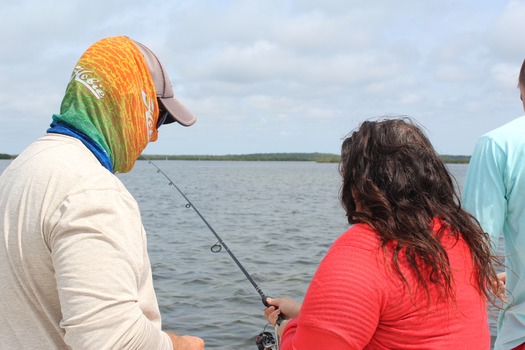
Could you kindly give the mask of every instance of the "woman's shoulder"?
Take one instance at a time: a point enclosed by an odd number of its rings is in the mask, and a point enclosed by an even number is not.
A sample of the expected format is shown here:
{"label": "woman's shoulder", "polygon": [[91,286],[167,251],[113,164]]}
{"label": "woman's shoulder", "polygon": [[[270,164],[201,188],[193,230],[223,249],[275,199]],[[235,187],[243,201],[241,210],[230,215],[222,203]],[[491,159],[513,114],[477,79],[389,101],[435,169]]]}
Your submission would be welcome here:
{"label": "woman's shoulder", "polygon": [[352,247],[365,250],[372,250],[377,251],[380,245],[380,240],[376,230],[367,224],[363,223],[359,223],[353,225],[346,231],[340,236],[336,240],[331,248],[346,247]]}

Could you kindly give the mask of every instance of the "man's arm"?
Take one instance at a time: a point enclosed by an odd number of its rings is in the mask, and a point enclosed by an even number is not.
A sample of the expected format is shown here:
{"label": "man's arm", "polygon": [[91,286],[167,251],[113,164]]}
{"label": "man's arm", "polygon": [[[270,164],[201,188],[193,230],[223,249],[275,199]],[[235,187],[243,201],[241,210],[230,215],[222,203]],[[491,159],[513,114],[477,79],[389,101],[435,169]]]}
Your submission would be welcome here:
{"label": "man's arm", "polygon": [[500,148],[490,137],[484,136],[479,139],[469,164],[464,186],[462,200],[464,208],[477,218],[483,229],[490,235],[493,247],[493,252],[496,252],[497,247],[500,234],[502,233],[507,210],[506,191],[505,181],[504,183],[506,155]]}
{"label": "man's arm", "polygon": [[[149,286],[148,279],[150,268],[145,251],[145,237],[137,204],[128,193],[110,188],[108,189],[82,191],[69,197],[56,212],[59,216],[49,236],[48,242],[51,252],[62,314],[62,321],[60,325],[65,331],[65,340],[72,348],[91,349],[173,349],[172,342],[176,340],[176,349],[189,350],[201,350],[183,337],[171,337],[162,331],[156,319],[149,319],[144,313],[139,301],[147,305],[151,317],[157,311],[153,291],[153,285]],[[139,293],[142,283],[148,285],[143,292],[143,299],[139,300]],[[184,347],[184,343],[190,344]]]}

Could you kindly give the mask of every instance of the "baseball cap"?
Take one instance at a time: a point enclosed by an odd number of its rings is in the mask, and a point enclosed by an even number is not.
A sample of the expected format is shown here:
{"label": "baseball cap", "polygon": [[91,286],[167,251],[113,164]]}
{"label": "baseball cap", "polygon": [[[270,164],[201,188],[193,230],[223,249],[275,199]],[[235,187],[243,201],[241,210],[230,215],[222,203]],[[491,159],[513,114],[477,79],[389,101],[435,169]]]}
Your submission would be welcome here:
{"label": "baseball cap", "polygon": [[162,124],[167,124],[177,122],[185,126],[190,126],[195,123],[196,119],[195,115],[188,110],[184,105],[175,98],[170,80],[166,71],[157,56],[149,49],[144,45],[136,41],[133,41],[141,52],[145,60],[153,81],[159,103],[162,104],[163,109],[168,112],[168,116]]}

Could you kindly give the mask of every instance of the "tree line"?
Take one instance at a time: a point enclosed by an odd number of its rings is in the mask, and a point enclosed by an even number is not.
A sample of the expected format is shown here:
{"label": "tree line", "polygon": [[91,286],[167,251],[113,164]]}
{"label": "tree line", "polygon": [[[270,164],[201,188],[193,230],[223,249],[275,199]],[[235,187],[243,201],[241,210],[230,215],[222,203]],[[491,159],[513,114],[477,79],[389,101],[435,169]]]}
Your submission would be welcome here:
{"label": "tree line", "polygon": [[[340,156],[336,154],[326,153],[319,153],[316,152],[312,153],[259,153],[235,155],[143,155],[147,158],[153,160],[203,160],[201,161],[212,160],[241,161],[311,161],[323,163],[338,163],[340,160]],[[470,156],[453,155],[442,155],[441,158],[445,163],[468,163],[470,159]]]}
{"label": "tree line", "polygon": [[[329,153],[321,153],[315,152],[313,153],[262,153],[231,155],[145,155],[146,158],[153,160],[198,160],[207,161],[211,160],[234,161],[310,161],[322,163],[338,163],[340,160],[340,155]],[[446,163],[469,163],[470,156],[454,155],[440,155],[441,159]],[[12,159],[16,158],[16,155],[12,155],[0,153],[0,159]]]}

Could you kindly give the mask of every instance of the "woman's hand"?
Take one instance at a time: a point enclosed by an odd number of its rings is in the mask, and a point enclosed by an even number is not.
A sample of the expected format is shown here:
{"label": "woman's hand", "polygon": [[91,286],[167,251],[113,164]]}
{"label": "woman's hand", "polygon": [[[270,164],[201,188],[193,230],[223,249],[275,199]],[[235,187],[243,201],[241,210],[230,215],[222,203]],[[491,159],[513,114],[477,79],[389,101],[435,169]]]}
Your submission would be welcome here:
{"label": "woman's hand", "polygon": [[289,298],[277,298],[273,299],[269,298],[265,301],[271,306],[267,307],[264,311],[264,315],[266,319],[270,324],[275,325],[280,314],[285,319],[293,318],[298,316],[301,308],[301,304]]}

